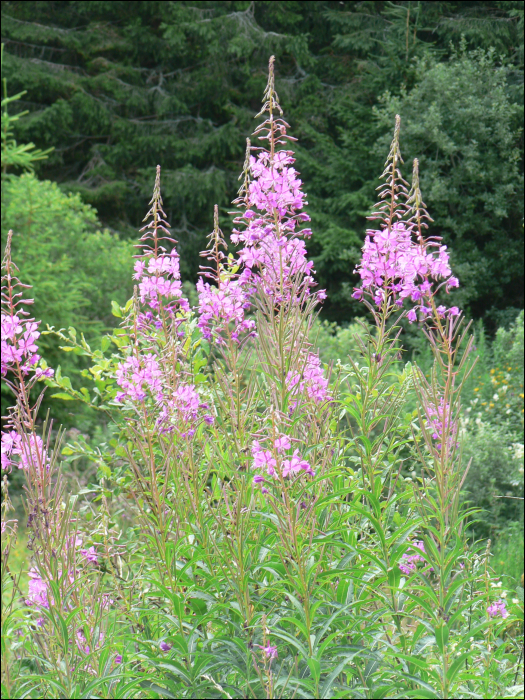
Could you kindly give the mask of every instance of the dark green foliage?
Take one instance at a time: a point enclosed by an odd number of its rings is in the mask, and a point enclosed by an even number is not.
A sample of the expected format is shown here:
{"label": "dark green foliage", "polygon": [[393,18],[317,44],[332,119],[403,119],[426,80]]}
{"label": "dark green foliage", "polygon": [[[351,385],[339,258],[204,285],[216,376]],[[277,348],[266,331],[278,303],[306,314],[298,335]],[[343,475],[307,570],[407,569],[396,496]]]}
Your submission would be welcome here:
{"label": "dark green foliage", "polygon": [[[107,230],[101,231],[94,208],[82,202],[78,194],[65,195],[54,182],[39,181],[32,173],[19,176],[8,176],[3,183],[1,228],[3,241],[10,227],[16,232],[13,238],[13,253],[23,282],[32,286],[26,296],[35,299],[30,313],[38,320],[42,320],[40,331],[45,330],[47,323],[59,329],[73,326],[82,330],[88,340],[98,347],[101,335],[115,325],[116,320],[111,313],[110,301],[114,299],[123,304],[132,294],[132,265],[133,245]],[[38,340],[41,353],[51,368],[61,365],[65,373],[75,381],[81,367],[85,365],[82,358],[72,353],[65,354],[58,347],[63,344],[55,335],[44,335]],[[54,405],[53,413],[60,422],[71,425],[71,417]],[[74,415],[73,423],[78,424],[78,414]],[[44,404],[43,416],[48,405]]]}
{"label": "dark green foliage", "polygon": [[[28,90],[18,107],[30,112],[16,124],[17,140],[55,149],[38,171],[96,207],[103,223],[131,235],[141,221],[155,164],[163,164],[166,213],[180,242],[183,276],[193,280],[199,265],[198,253],[211,227],[213,204],[218,201],[223,219],[236,190],[245,144],[264,86],[268,55],[276,54],[277,87],[292,133],[300,139],[296,162],[309,192],[314,234],[310,246],[321,284],[329,290],[324,315],[339,322],[357,313],[350,296],[358,256],[382,161],[382,138],[392,130],[391,112],[397,107],[408,115],[401,149],[408,158],[424,150],[422,180],[431,210],[447,237],[466,289],[464,299],[476,316],[494,317],[508,306],[522,307],[521,275],[516,263],[522,243],[520,188],[520,103],[522,91],[523,5],[517,2],[272,2],[4,2],[3,22],[6,45],[5,70],[11,91]],[[437,113],[443,141],[454,146],[431,156],[437,137],[424,131]],[[494,48],[494,53],[456,56],[462,34],[468,50]],[[493,82],[470,78],[474,65],[482,64]],[[452,196],[446,199],[439,193],[444,177],[451,184]],[[472,107],[465,119],[464,105]]]}

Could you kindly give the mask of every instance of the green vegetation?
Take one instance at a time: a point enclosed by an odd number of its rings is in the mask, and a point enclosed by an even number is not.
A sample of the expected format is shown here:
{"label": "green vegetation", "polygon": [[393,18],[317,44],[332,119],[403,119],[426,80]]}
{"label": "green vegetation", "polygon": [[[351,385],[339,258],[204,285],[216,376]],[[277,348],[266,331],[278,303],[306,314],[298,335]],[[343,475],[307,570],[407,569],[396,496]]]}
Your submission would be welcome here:
{"label": "green vegetation", "polygon": [[[253,114],[259,111],[269,54],[276,55],[276,88],[297,143],[296,165],[308,196],[313,234],[307,245],[318,279],[328,296],[310,334],[323,362],[331,366],[331,390],[350,392],[348,402],[362,399],[350,380],[349,356],[362,362],[361,342],[373,342],[371,319],[351,296],[367,223],[396,114],[401,114],[405,175],[414,156],[420,159],[422,192],[434,220],[428,234],[443,236],[461,284],[453,299],[473,321],[475,368],[463,387],[460,429],[463,464],[471,464],[460,490],[462,504],[479,510],[467,527],[468,542],[480,553],[490,538],[491,564],[509,592],[523,600],[523,400],[524,396],[523,229],[523,5],[518,2],[107,2],[2,2],[4,29],[2,123],[2,239],[13,228],[13,256],[23,282],[32,286],[30,315],[42,320],[39,349],[50,367],[62,369],[56,384],[62,398],[44,397],[37,423],[39,431],[48,408],[54,421],[67,429],[60,457],[67,492],[83,494],[84,537],[102,550],[120,527],[132,557],[140,553],[139,528],[132,524],[133,474],[122,466],[129,444],[105,415],[85,401],[63,399],[89,385],[93,406],[105,390],[107,350],[123,352],[116,327],[131,309],[133,249],[149,199],[156,164],[162,164],[162,196],[179,252],[184,292],[193,308],[199,303],[194,285],[217,202],[226,239],[231,232],[230,204],[237,193],[246,137],[253,131]],[[400,331],[405,353],[393,355],[388,382],[408,388],[412,360],[429,380],[434,358],[420,325],[402,320]],[[20,523],[10,565],[27,593],[27,533],[21,507],[25,472],[14,468],[8,486]],[[188,580],[182,590],[184,624],[241,638],[241,621],[209,623],[204,598],[190,598]],[[406,501],[398,510],[407,521],[412,517],[410,491],[417,480],[414,452],[400,445],[399,492]],[[418,395],[408,390],[398,417],[400,434],[417,444]],[[514,671],[487,657],[485,672],[505,696],[520,695],[523,686],[513,686]],[[143,609],[142,599],[134,609],[147,645],[167,632]],[[200,564],[209,553],[190,535],[187,556]],[[213,350],[190,370],[200,377],[221,355]],[[216,600],[233,599],[228,576],[217,585]],[[194,461],[203,465],[216,448],[213,435]],[[194,688],[223,697],[222,688],[207,686],[198,675]],[[490,577],[480,555],[476,576],[488,586]],[[325,430],[348,429],[336,412]],[[2,416],[13,401],[2,383]],[[261,358],[255,354],[247,366],[257,371]],[[502,656],[510,644],[508,636],[497,652]],[[62,336],[44,330],[47,326],[65,330]],[[30,388],[36,402],[42,383]],[[154,570],[157,555],[147,554]],[[364,524],[355,516],[354,532]],[[209,350],[205,340],[196,354]],[[215,483],[210,504],[218,499]]]}

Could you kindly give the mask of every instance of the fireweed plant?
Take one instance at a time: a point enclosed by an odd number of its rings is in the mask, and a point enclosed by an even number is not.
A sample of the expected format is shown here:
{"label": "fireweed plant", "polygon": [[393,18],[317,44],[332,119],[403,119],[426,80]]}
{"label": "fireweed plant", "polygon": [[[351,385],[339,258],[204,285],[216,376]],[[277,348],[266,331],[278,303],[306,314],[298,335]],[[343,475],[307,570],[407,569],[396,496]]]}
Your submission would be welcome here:
{"label": "fireweed plant", "polygon": [[[112,306],[122,324],[94,351],[74,329],[55,331],[68,350],[92,359],[81,391],[38,356],[39,325],[28,313],[8,241],[3,264],[2,311],[2,374],[14,400],[2,431],[2,697],[189,697],[244,698],[513,697],[522,693],[522,590],[508,594],[490,572],[490,546],[469,546],[464,529],[475,513],[462,508],[459,496],[468,466],[461,461],[461,390],[474,364],[471,339],[459,308],[444,302],[459,282],[452,273],[445,244],[426,233],[430,220],[421,196],[416,159],[410,188],[402,178],[399,117],[358,271],[361,281],[353,296],[367,306],[376,327],[358,342],[362,351],[330,372],[321,363],[311,341],[313,322],[325,292],[318,290],[304,242],[311,234],[302,183],[294,166],[293,142],[276,93],[272,58],[258,126],[248,143],[236,206],[230,253],[220,228],[217,207],[197,289],[199,305],[192,309],[183,294],[178,255],[162,205],[159,166],[134,268],[135,292],[125,307]],[[60,398],[84,401],[111,420],[115,428],[109,443],[93,448],[83,437],[68,445],[38,413],[43,382]],[[27,587],[9,566],[9,555],[18,534],[8,495],[9,473],[16,468],[24,472],[29,541]],[[429,379],[411,363],[401,366],[401,319],[405,317],[425,334],[435,359]],[[90,459],[97,465],[98,481],[75,496],[67,494],[59,460]],[[415,418],[405,412],[407,398],[416,396],[419,409]]]}

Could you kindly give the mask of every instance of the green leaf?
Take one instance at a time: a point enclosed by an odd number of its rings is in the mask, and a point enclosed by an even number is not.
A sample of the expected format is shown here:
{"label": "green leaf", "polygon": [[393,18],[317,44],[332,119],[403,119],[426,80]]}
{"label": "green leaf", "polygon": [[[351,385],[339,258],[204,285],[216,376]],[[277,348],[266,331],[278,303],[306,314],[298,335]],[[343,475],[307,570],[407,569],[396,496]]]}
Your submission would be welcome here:
{"label": "green leaf", "polygon": [[61,392],[50,395],[53,398],[59,398],[59,399],[68,401],[77,400],[73,397],[68,394]]}
{"label": "green leaf", "polygon": [[112,314],[116,317],[118,318],[122,318],[122,313],[119,305],[116,301],[112,300],[111,302],[111,306]]}
{"label": "green leaf", "polygon": [[441,653],[444,654],[445,652],[445,648],[448,642],[449,634],[449,629],[447,624],[443,620],[440,626],[436,626],[434,631],[435,633],[436,643]]}

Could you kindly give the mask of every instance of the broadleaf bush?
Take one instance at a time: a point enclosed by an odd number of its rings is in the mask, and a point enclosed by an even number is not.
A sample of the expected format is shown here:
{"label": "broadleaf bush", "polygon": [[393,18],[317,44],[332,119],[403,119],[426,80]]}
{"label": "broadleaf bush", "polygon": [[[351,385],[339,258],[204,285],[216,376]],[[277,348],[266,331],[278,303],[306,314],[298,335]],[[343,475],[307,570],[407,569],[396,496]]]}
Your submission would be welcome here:
{"label": "broadleaf bush", "polygon": [[[461,394],[476,370],[472,336],[459,308],[447,301],[460,282],[452,273],[445,244],[425,231],[431,222],[423,203],[416,159],[410,187],[403,179],[398,116],[378,198],[358,269],[362,285],[353,292],[369,311],[369,322],[356,331],[348,361],[324,366],[313,344],[317,311],[326,294],[317,288],[304,241],[311,233],[301,181],[295,171],[291,137],[275,91],[272,58],[259,124],[247,146],[231,240],[238,250],[231,254],[221,231],[217,207],[194,303],[190,305],[180,278],[179,258],[162,205],[160,165],[135,264],[133,297],[126,303],[112,302],[112,314],[122,322],[95,348],[75,329],[48,330],[90,363],[81,389],[39,355],[39,322],[30,316],[25,285],[17,277],[10,232],[4,258],[2,298],[2,373],[13,398],[2,437],[3,496],[2,513],[2,697],[218,697],[237,698],[509,697],[522,695],[523,592],[506,590],[490,568],[490,545],[471,543],[466,532],[478,513],[463,506],[461,496],[468,470],[463,447]],[[39,414],[42,383],[59,399],[79,401],[104,414],[114,427],[106,443],[93,447],[80,435],[69,441]],[[27,589],[8,563],[18,525],[10,516],[9,475],[15,469],[24,473],[30,559]],[[401,321],[417,325],[434,358],[427,375],[416,363],[402,362]],[[97,478],[78,493],[70,493],[61,471],[61,460],[79,458],[96,463]]]}

